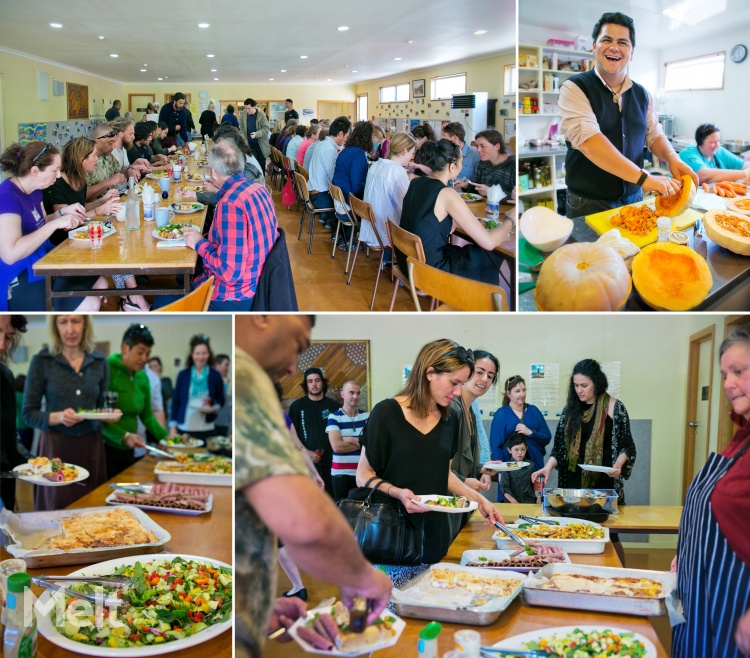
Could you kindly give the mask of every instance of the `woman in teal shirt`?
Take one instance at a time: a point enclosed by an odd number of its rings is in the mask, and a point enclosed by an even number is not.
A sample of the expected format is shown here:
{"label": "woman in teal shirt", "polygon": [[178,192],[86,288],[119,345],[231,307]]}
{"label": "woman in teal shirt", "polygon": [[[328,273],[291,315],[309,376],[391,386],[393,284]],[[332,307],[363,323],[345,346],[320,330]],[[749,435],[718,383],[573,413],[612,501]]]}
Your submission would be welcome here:
{"label": "woman in teal shirt", "polygon": [[117,392],[117,406],[123,413],[119,421],[102,426],[102,432],[104,436],[107,465],[107,477],[111,478],[127,468],[136,461],[134,454],[134,447],[145,447],[145,442],[136,434],[138,417],[157,440],[167,438],[168,432],[156,419],[151,409],[151,396],[148,378],[143,370],[149,359],[154,340],[150,330],[143,324],[133,324],[126,331],[122,340],[121,353],[109,356],[109,392]]}
{"label": "woman in teal shirt", "polygon": [[721,181],[744,181],[750,178],[750,162],[733,154],[721,145],[721,138],[719,128],[714,124],[701,124],[695,132],[696,145],[685,148],[679,154],[680,158],[697,173],[700,183],[713,183]]}

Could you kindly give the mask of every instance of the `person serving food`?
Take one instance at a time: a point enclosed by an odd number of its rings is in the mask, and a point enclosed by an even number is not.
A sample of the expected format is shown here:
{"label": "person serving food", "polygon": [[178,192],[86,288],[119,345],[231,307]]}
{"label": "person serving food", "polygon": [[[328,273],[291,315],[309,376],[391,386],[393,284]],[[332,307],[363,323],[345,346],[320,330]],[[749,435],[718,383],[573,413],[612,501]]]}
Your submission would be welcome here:
{"label": "person serving food", "polygon": [[[635,45],[635,28],[631,18],[619,12],[604,13],[593,29],[595,69],[572,76],[562,85],[559,99],[561,126],[568,148],[566,156],[567,213],[568,217],[580,217],[642,200],[644,190],[667,196],[680,192],[682,175],[690,175],[698,187],[698,177],[679,157],[672,147],[658,122],[652,97],[646,89],[629,78],[626,68],[632,59]],[[673,178],[652,175],[644,170],[644,144],[659,158],[668,163]]]}

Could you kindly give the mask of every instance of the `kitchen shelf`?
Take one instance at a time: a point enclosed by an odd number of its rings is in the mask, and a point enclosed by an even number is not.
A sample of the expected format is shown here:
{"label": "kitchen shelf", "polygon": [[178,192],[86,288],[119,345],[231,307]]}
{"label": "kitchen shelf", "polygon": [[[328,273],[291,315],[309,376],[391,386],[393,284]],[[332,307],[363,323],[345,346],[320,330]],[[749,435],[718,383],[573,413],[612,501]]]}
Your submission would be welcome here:
{"label": "kitchen shelf", "polygon": [[[579,72],[560,68],[560,64],[569,62],[574,65],[590,67],[589,61],[593,63],[594,57],[591,52],[573,50],[568,48],[534,44],[519,44],[518,53],[536,60],[537,66],[531,67],[518,66],[519,82],[536,81],[536,88],[531,90],[519,89],[519,97],[530,96],[538,99],[542,112],[535,114],[523,114],[520,106],[517,117],[520,133],[528,135],[539,131],[543,125],[541,121],[560,117],[560,112],[543,112],[544,100],[556,106],[559,101],[559,91],[544,90],[545,77],[557,76],[559,87],[571,76]],[[567,189],[563,181],[558,180],[558,174],[562,171],[566,152],[564,148],[555,153],[543,152],[536,154],[523,145],[520,149],[524,154],[518,157],[519,165],[525,161],[540,160],[550,168],[553,184],[542,188],[534,188],[520,192],[520,196],[528,200],[526,207],[532,207],[535,198],[552,197],[554,210],[558,212],[557,203],[557,191]],[[554,58],[557,54],[558,67],[545,66],[544,57],[548,57],[550,65]],[[525,132],[523,126],[525,121],[536,128]]]}

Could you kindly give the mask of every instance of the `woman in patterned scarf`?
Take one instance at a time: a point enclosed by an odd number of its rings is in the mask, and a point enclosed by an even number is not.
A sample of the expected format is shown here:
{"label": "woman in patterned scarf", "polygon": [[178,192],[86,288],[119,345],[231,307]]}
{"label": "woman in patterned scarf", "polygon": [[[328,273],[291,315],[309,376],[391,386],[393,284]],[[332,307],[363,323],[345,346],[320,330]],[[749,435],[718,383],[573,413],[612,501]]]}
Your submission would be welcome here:
{"label": "woman in patterned scarf", "polygon": [[[551,456],[544,467],[531,475],[533,480],[542,475],[546,482],[553,468],[558,468],[558,487],[572,489],[615,489],[619,496],[619,504],[625,504],[623,481],[629,478],[636,459],[636,448],[631,434],[628,413],[622,402],[607,394],[608,381],[598,362],[592,359],[584,359],[574,366],[569,385],[567,400],[556,430]],[[611,467],[606,473],[581,470],[580,464]],[[615,533],[610,537],[624,565],[622,549]]]}

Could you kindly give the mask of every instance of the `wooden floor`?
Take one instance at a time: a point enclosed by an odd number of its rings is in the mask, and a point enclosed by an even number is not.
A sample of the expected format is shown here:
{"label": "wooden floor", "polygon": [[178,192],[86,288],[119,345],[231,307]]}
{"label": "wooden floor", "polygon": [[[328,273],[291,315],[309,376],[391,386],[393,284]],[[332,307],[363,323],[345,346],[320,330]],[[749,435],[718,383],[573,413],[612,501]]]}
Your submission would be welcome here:
{"label": "wooden floor", "polygon": [[[668,571],[675,551],[671,549],[625,548],[625,558],[628,568]],[[338,588],[319,580],[312,578],[303,572],[302,579],[310,594],[308,605],[312,609],[322,600],[329,597],[338,595]],[[650,618],[658,637],[667,654],[671,656],[671,629],[668,616]],[[285,655],[284,650],[284,645],[272,641],[266,644],[263,654],[264,658],[281,658]],[[290,590],[291,584],[283,570],[279,567],[279,580],[277,592],[278,596]]]}

